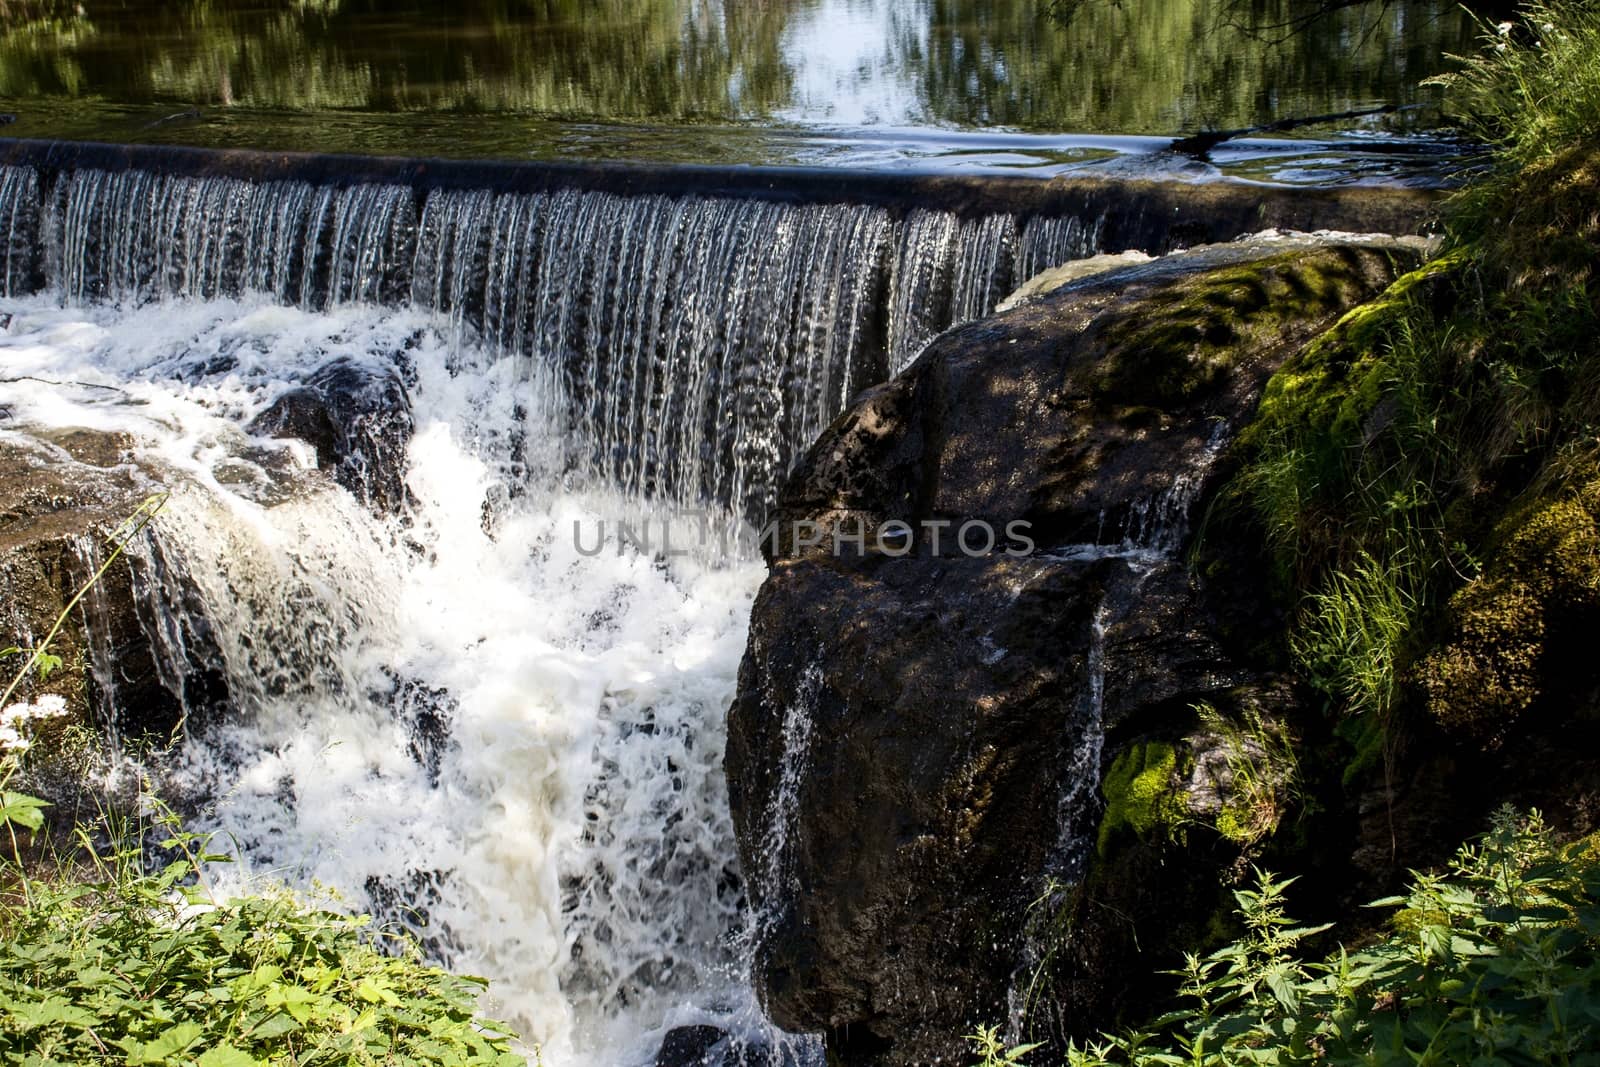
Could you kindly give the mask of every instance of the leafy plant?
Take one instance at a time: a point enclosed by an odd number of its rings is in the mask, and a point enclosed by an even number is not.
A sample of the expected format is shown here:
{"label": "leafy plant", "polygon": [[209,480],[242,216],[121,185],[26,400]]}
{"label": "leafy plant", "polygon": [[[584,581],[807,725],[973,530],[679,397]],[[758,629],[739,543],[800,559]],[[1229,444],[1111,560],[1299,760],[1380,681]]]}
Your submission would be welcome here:
{"label": "leafy plant", "polygon": [[[203,878],[205,867],[228,859],[208,851],[206,838],[179,829],[177,817],[159,805],[152,824],[127,826],[112,850],[95,849],[90,833],[80,828],[77,835],[88,869],[51,880],[22,881],[26,891],[0,899],[0,1063],[197,1064],[201,1067],[248,1067],[253,1064],[432,1064],[465,1067],[510,1067],[526,1062],[511,1050],[508,1028],[474,1015],[483,979],[457,976],[424,964],[413,943],[369,930],[368,921],[304,903],[283,890],[227,899],[215,897]],[[167,833],[160,846],[178,857],[155,874],[143,871],[139,841],[151,830]],[[6,820],[36,829],[36,813],[24,806],[12,811],[8,796]],[[21,870],[9,863],[3,873],[17,879]]]}
{"label": "leafy plant", "polygon": [[1023,1057],[1041,1046],[1036,1043],[1020,1044],[1008,1047],[996,1026],[985,1026],[979,1025],[973,1033],[966,1036],[974,1054],[980,1057],[972,1067],[1028,1067]]}
{"label": "leafy plant", "polygon": [[1422,601],[1415,564],[1403,553],[1381,560],[1362,550],[1346,567],[1331,574],[1322,588],[1310,596],[1304,623],[1293,640],[1294,650],[1315,684],[1340,697],[1349,713],[1387,716],[1395,706],[1403,648],[1416,621]]}
{"label": "leafy plant", "polygon": [[1208,957],[1188,956],[1179,972],[1181,1005],[1149,1026],[1068,1049],[1071,1067],[1272,1064],[1375,1065],[1379,1067],[1593,1063],[1600,1044],[1600,851],[1591,839],[1560,848],[1536,812],[1524,817],[1503,809],[1483,842],[1463,848],[1444,875],[1417,875],[1407,894],[1373,903],[1374,908],[1394,908],[1388,935],[1368,947],[1337,952],[1317,962],[1302,962],[1298,950],[1303,940],[1328,928],[1297,926],[1287,914],[1286,894],[1293,881],[1258,872],[1255,887],[1235,893],[1246,935]]}

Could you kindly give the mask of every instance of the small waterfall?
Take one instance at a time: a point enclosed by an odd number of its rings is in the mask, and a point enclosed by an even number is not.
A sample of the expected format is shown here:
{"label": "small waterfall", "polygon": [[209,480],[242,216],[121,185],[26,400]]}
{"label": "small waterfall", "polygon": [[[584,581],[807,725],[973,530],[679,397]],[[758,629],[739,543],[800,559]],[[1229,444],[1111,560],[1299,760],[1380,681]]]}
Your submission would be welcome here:
{"label": "small waterfall", "polygon": [[0,263],[4,264],[0,277],[0,295],[11,296],[31,291],[36,286],[35,269],[38,244],[39,184],[37,172],[31,167],[0,166],[0,228],[4,233],[4,243],[0,250]]}
{"label": "small waterfall", "polygon": [[[513,362],[457,346],[427,312],[353,307],[317,312],[230,300],[75,308],[40,297],[5,301],[0,357],[17,376],[0,433],[24,441],[64,426],[122,435],[141,469],[157,473],[172,499],[112,576],[132,583],[136,620],[187,736],[181,749],[144,767],[196,822],[238,849],[238,863],[215,873],[223,885],[244,888],[261,878],[334,888],[346,903],[413,932],[437,961],[492,978],[492,1008],[544,1046],[547,1062],[608,1067],[646,1063],[665,1026],[710,1022],[756,1044],[767,1040],[732,939],[747,921],[721,764],[725,724],[760,566],[749,562],[658,561],[646,552],[582,554],[571,531],[628,514],[630,498],[604,486],[574,492],[561,486],[562,425],[528,426],[524,412],[541,408],[541,382],[520,377]],[[387,369],[401,351],[416,364],[410,391],[416,430],[405,461],[411,503],[404,517],[384,518],[317,469],[301,445],[250,436],[254,417],[331,360]],[[149,709],[126,706],[117,664],[97,645],[95,668],[114,728]],[[102,584],[85,608],[92,632],[128,625]]]}
{"label": "small waterfall", "polygon": [[1158,493],[1133,501],[1125,517],[1118,541],[1064,545],[1043,555],[1077,563],[1116,559],[1123,571],[1109,579],[1090,622],[1083,685],[1076,711],[1084,725],[1081,741],[1063,760],[1057,810],[1058,837],[1042,891],[1029,917],[1008,994],[1008,1039],[1013,1043],[1028,1041],[1039,981],[1063,934],[1056,924],[1057,909],[1070,906],[1070,890],[1084,875],[1101,806],[1099,791],[1104,772],[1105,690],[1108,671],[1116,669],[1107,649],[1108,630],[1139,598],[1146,581],[1161,568],[1175,565],[1188,536],[1192,510],[1207,476],[1227,441],[1230,425],[1218,420],[1204,444]]}
{"label": "small waterfall", "polygon": [[112,300],[134,304],[165,297],[202,299],[262,292],[280,303],[312,309],[353,302],[377,302],[397,299],[407,281],[416,222],[412,191],[398,186],[317,187],[303,182],[250,182],[236,179],[179,177],[132,170],[117,173],[83,169],[64,175],[56,184],[44,222],[54,282],[70,301]]}
{"label": "small waterfall", "polygon": [[[792,871],[791,838],[798,818],[800,789],[811,763],[811,739],[817,700],[822,682],[821,668],[811,663],[803,672],[795,692],[786,700],[781,731],[784,760],[767,819],[768,831],[763,857],[766,868],[764,882],[770,886],[783,886],[792,891],[796,888]],[[772,921],[775,917],[767,914],[757,921]]]}
{"label": "small waterfall", "polygon": [[1018,285],[1049,266],[1095,254],[1099,247],[1103,217],[1086,223],[1077,217],[1036,217],[1020,228],[1012,215],[991,215],[976,219],[959,219],[946,212],[912,210],[901,227],[901,245],[890,296],[888,369],[891,377],[908,367],[932,339],[949,328],[985,316]]}
{"label": "small waterfall", "polygon": [[1180,550],[1189,532],[1190,513],[1207,475],[1226,442],[1231,427],[1220,419],[1213,427],[1208,439],[1190,463],[1179,470],[1165,489],[1157,494],[1135,501],[1129,510],[1119,548],[1127,553],[1143,553],[1159,559],[1170,558]]}
{"label": "small waterfall", "polygon": [[1087,222],[1075,216],[1056,217],[1040,216],[1029,220],[1022,231],[1017,257],[1016,280],[1019,284],[1048,268],[1072,260],[1084,258],[1095,254],[1102,249],[1101,236],[1105,221],[1104,215]]}
{"label": "small waterfall", "polygon": [[[333,886],[352,904],[411,930],[440,962],[492,977],[493,1005],[562,1064],[639,1064],[669,1026],[710,1022],[793,1063],[814,1062],[815,1049],[768,1033],[744,983],[744,897],[721,767],[725,724],[760,566],[746,560],[658,559],[647,551],[582,552],[572,531],[634,516],[646,502],[760,518],[792,461],[852,397],[957,319],[985,313],[1029,264],[1092,249],[1097,226],[1079,221],[717,196],[620,195],[571,189],[518,193],[100,171],[0,168],[5,298],[0,340],[9,374],[85,383],[70,393],[19,377],[1,433],[70,425],[128,435],[140,462],[163,472],[172,502],[126,559],[140,627],[189,740],[160,772],[171,790],[238,846],[237,876]],[[385,518],[324,475],[304,446],[253,436],[254,419],[338,361],[405,383],[414,431],[404,460],[405,514]],[[803,763],[790,761],[773,815],[772,864],[785,864]],[[783,727],[790,752],[805,752],[815,694],[797,694]],[[117,665],[98,652],[94,667],[118,725]],[[109,603],[91,599],[87,621],[108,620]]]}
{"label": "small waterfall", "polygon": [[959,220],[946,213],[920,210],[912,211],[904,223],[898,260],[904,268],[896,272],[890,295],[889,324],[889,369],[892,376],[904,369],[931,339],[940,332],[950,313],[955,254]]}
{"label": "small waterfall", "polygon": [[750,198],[612,194],[571,189],[531,194],[438,190],[422,194],[400,185],[333,185],[85,169],[63,172],[45,189],[33,167],[6,167],[0,177],[0,223],[6,224],[5,292],[18,296],[42,281],[72,303],[263,297],[310,311],[350,305],[414,305],[442,316],[462,351],[517,360],[527,375],[548,377],[570,427],[569,472],[677,507],[726,506],[750,521],[764,517],[789,466],[857,391],[903,368],[940,331],[989,312],[1015,283],[1045,265],[1097,252],[1100,222],[1072,217],[961,216],[945,211],[839,204],[797,204]]}
{"label": "small waterfall", "polygon": [[952,294],[951,323],[962,323],[977,319],[991,311],[1022,279],[1013,276],[1012,264],[1015,259],[1018,236],[1016,221],[1011,215],[991,215],[978,220],[964,221],[956,245],[957,249],[952,278]]}
{"label": "small waterfall", "polygon": [[[782,700],[781,749],[785,756],[765,821],[767,829],[761,859],[761,882],[770,889],[782,886],[783,900],[793,901],[799,890],[793,854],[796,843],[792,838],[798,823],[801,790],[812,763],[812,735],[823,678],[820,664],[807,664],[793,693]],[[821,1063],[824,1052],[820,1037],[783,1035],[776,1040],[784,1067],[798,1063]],[[766,901],[752,918],[755,928],[744,933],[748,953],[763,939],[762,928],[769,930],[785,919],[778,902]]]}
{"label": "small waterfall", "polygon": [[555,369],[566,396],[579,450],[573,458],[579,471],[621,490],[687,508],[706,501],[738,502],[752,519],[767,511],[786,467],[843,406],[872,366],[871,311],[885,270],[890,221],[882,211],[842,205],[789,206],[760,201],[617,196],[566,191],[552,195],[435,193],[424,209],[414,300],[449,316],[455,330],[480,334],[487,348]]}

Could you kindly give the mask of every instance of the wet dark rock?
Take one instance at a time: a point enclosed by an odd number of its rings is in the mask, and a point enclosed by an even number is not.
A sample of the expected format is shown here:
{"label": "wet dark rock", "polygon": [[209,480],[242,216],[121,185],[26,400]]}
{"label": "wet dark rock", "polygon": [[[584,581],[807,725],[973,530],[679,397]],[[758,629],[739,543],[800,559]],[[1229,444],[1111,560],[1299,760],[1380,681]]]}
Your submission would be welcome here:
{"label": "wet dark rock", "polygon": [[453,876],[452,871],[434,868],[409,870],[402,873],[383,875],[369,875],[362,885],[367,895],[367,909],[381,928],[402,930],[414,938],[421,949],[433,958],[448,960],[463,949],[458,937],[450,927],[435,920],[432,915],[445,897],[445,887]]}
{"label": "wet dark rock", "polygon": [[390,675],[395,686],[391,694],[374,694],[375,699],[383,700],[390,706],[393,716],[405,729],[408,739],[407,750],[414,761],[425,770],[431,784],[438,784],[443,758],[452,746],[451,729],[459,704],[448,689],[430,686],[418,679]]}
{"label": "wet dark rock", "polygon": [[[1231,800],[1224,745],[1247,754],[1279,734],[1299,700],[1252,653],[1262,625],[1243,590],[1192,571],[1181,560],[1189,522],[1228,471],[1228,432],[1248,417],[1267,378],[1296,350],[1415,261],[1415,252],[1381,244],[1296,248],[1247,262],[1174,264],[1081,281],[1027,306],[944,334],[900,377],[867,392],[819,438],[782,491],[729,728],[727,768],[743,867],[758,911],[755,982],[772,1019],[789,1030],[827,1033],[831,1055],[842,1064],[900,1065],[967,1062],[961,1037],[974,1022],[1004,1020],[1013,981],[1030,981],[1041,964],[1040,924],[1070,923],[1072,949],[1051,956],[1052,1028],[1092,1033],[1149,992],[1132,978],[1175,962],[1162,954],[1206,927],[1220,906],[1220,875],[1250,850],[1253,831]],[[859,551],[805,527],[877,530],[896,519],[918,531],[907,555],[896,542]],[[969,522],[1028,525],[983,553],[966,554],[951,534]],[[1095,833],[1108,811],[1101,775],[1114,768],[1133,782],[1114,802],[1116,833]],[[1194,812],[1220,826],[1179,837],[1160,819]]]}
{"label": "wet dark rock", "polygon": [[722,1060],[714,1057],[714,1051],[727,1040],[727,1034],[718,1027],[706,1025],[677,1027],[667,1033],[654,1060],[655,1067],[720,1067]]}
{"label": "wet dark rock", "polygon": [[[199,619],[166,600],[192,588],[178,563],[167,558],[158,539],[148,530],[137,535],[73,611],[50,649],[63,663],[46,681],[29,680],[18,692],[24,699],[48,693],[66,698],[70,720],[110,730],[125,740],[167,741],[189,713],[206,712],[226,704],[226,688],[217,669],[215,644]],[[31,439],[19,435],[0,445],[0,644],[30,647],[44,638],[78,590],[110,556],[116,532],[162,484],[161,473],[137,461],[126,436],[87,430],[63,430]],[[180,643],[192,657],[175,664],[164,649]]]}
{"label": "wet dark rock", "polygon": [[787,1059],[775,1049],[765,1044],[753,1044],[716,1026],[702,1024],[677,1027],[667,1032],[653,1062],[654,1067],[777,1067],[795,1062],[792,1057]]}
{"label": "wet dark rock", "polygon": [[302,385],[283,394],[249,424],[248,430],[257,435],[299,438],[314,447],[319,467],[329,471],[338,482],[378,513],[393,514],[405,506],[405,455],[413,430],[411,405],[399,367],[376,367],[340,359],[318,370]]}
{"label": "wet dark rock", "polygon": [[1027,521],[1037,543],[1116,542],[1142,520],[1132,509],[1153,506],[1227,424],[1218,420],[1251,404],[1271,371],[1342,312],[1392,276],[1392,260],[1414,261],[1409,249],[1342,246],[1286,253],[1214,270],[1174,274],[1172,264],[1158,260],[1148,275],[1125,271],[1089,278],[1039,302],[948,332],[902,376],[865,392],[821,437],[784,486],[776,513],[780,556],[793,547],[792,528],[799,522],[877,527],[888,521],[987,521],[1001,529],[1014,520]]}

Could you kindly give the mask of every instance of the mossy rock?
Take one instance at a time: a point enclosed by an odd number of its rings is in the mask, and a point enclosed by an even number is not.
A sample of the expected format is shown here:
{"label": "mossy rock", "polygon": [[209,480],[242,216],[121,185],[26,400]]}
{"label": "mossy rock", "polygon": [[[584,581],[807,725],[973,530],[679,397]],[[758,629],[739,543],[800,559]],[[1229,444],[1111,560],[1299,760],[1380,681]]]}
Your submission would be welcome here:
{"label": "mossy rock", "polygon": [[1213,388],[1241,355],[1277,337],[1289,326],[1338,313],[1370,289],[1370,269],[1346,249],[1333,247],[1308,251],[1302,249],[1203,273],[1144,302],[1135,311],[1106,326],[1106,355],[1089,383],[1094,395],[1125,404],[1167,406],[1187,402]]}
{"label": "mossy rock", "polygon": [[1492,742],[1501,739],[1529,710],[1544,702],[1585,702],[1600,675],[1600,667],[1581,648],[1600,620],[1600,475],[1580,485],[1542,495],[1509,515],[1495,531],[1495,550],[1481,575],[1458,591],[1448,602],[1445,639],[1418,665],[1417,676],[1430,714],[1444,726]]}
{"label": "mossy rock", "polygon": [[1099,853],[1104,857],[1118,832],[1126,828],[1145,840],[1160,830],[1170,837],[1189,815],[1182,775],[1184,757],[1177,747],[1168,742],[1151,740],[1134,744],[1118,755],[1105,775],[1102,786],[1106,807],[1099,826],[1097,845]]}
{"label": "mossy rock", "polygon": [[1461,195],[1462,237],[1474,241],[1485,267],[1510,291],[1540,289],[1551,284],[1582,287],[1596,282],[1595,264],[1600,258],[1600,149],[1584,146],[1535,163],[1508,181],[1487,183]]}
{"label": "mossy rock", "polygon": [[1385,346],[1420,301],[1438,302],[1463,262],[1460,253],[1438,257],[1395,280],[1380,296],[1351,310],[1273,376],[1266,388],[1256,417],[1240,436],[1245,447],[1261,446],[1274,436],[1301,439],[1323,438],[1329,448],[1341,448],[1361,440],[1369,418],[1381,401],[1390,370],[1384,357]]}

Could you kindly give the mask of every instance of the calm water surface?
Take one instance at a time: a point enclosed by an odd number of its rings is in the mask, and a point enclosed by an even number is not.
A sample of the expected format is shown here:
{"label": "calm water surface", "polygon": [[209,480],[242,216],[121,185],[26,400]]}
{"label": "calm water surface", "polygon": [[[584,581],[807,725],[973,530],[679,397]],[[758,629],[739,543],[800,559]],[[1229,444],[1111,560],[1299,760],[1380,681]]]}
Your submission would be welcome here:
{"label": "calm water surface", "polygon": [[1053,173],[1087,167],[1208,174],[1215,170],[1149,156],[1168,137],[1205,128],[1241,128],[1284,118],[1393,105],[1409,108],[1400,115],[1310,128],[1296,136],[1231,145],[1214,157],[1226,174],[1283,181],[1419,180],[1433,174],[1451,146],[1427,132],[1439,123],[1436,90],[1417,86],[1473,45],[1474,27],[1450,0],[1381,0],[1304,22],[1305,0],[399,0],[0,0],[0,108],[18,116],[8,135],[397,154],[538,159],[615,159]]}

